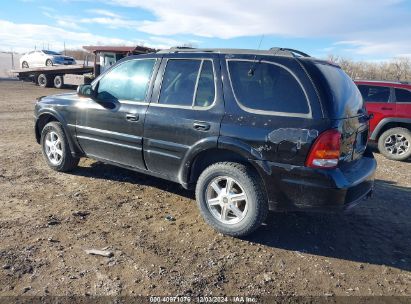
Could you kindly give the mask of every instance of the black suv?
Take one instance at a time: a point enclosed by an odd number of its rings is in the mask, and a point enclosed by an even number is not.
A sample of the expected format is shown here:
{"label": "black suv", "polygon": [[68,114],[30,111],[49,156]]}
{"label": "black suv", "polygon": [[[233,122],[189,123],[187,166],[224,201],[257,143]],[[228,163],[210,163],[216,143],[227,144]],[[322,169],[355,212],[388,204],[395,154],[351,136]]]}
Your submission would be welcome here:
{"label": "black suv", "polygon": [[372,192],[376,161],[367,148],[368,118],[361,95],[353,82],[340,68],[328,62],[315,59],[295,50],[274,48],[267,51],[214,49],[182,49],[177,48],[155,53],[127,57],[117,63],[90,85],[81,85],[77,92],[41,98],[35,105],[35,133],[48,165],[58,171],[68,171],[77,166],[80,157],[84,156],[179,183],[185,188],[195,188],[198,207],[205,220],[223,234],[238,236],[249,234],[263,222],[269,210],[307,210],[325,211],[347,209]]}

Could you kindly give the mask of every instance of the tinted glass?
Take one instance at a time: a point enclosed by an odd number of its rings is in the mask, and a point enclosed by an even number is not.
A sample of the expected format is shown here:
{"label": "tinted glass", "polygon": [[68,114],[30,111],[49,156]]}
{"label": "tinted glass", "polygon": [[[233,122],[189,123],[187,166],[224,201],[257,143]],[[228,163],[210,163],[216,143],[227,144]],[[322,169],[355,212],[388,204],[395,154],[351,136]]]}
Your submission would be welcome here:
{"label": "tinted glass", "polygon": [[309,109],[306,97],[301,87],[295,78],[288,71],[281,67],[273,64],[263,63],[256,63],[245,61],[230,61],[228,62],[231,81],[235,95],[239,103],[247,108],[266,111],[297,113],[309,113]]}
{"label": "tinted glass", "polygon": [[399,102],[410,102],[411,104],[411,91],[403,89],[395,89],[396,101]]}
{"label": "tinted glass", "polygon": [[332,96],[332,101],[329,105],[329,116],[332,118],[355,117],[364,112],[364,108],[363,99],[358,88],[349,76],[340,68],[336,66],[325,63],[316,63],[316,66],[320,69],[328,84],[330,92]]}
{"label": "tinted glass", "polygon": [[359,89],[363,97],[364,101],[369,102],[389,102],[390,94],[390,88],[388,87],[377,86],[359,85]]}
{"label": "tinted glass", "polygon": [[147,60],[135,60],[127,61],[115,67],[99,81],[98,88],[98,99],[105,100],[113,100],[111,99],[121,100],[144,101],[147,92],[148,86],[155,62],[154,58]]}
{"label": "tinted glass", "polygon": [[200,60],[168,60],[162,83],[159,103],[164,104],[188,106],[192,106],[193,102],[196,81],[201,62]]}
{"label": "tinted glass", "polygon": [[47,50],[43,50],[43,53],[50,55],[61,55],[61,53],[59,53],[52,51]]}
{"label": "tinted glass", "polygon": [[215,97],[215,90],[214,75],[213,71],[212,62],[206,59],[203,63],[196,93],[196,97],[194,105],[201,107],[206,107],[210,106],[213,102]]}

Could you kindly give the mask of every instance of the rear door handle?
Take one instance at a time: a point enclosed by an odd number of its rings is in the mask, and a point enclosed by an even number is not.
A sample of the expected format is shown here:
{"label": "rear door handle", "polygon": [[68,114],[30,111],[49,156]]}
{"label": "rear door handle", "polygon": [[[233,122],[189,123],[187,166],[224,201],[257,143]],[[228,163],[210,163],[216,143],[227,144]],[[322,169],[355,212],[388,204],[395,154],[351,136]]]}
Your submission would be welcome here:
{"label": "rear door handle", "polygon": [[126,114],[126,120],[132,122],[137,122],[139,119],[139,115],[137,114],[132,114],[128,113],[130,114]]}
{"label": "rear door handle", "polygon": [[206,131],[210,129],[210,124],[205,122],[194,122],[193,124],[193,128],[200,131]]}
{"label": "rear door handle", "polygon": [[380,109],[385,110],[393,110],[393,108],[389,107],[383,107]]}

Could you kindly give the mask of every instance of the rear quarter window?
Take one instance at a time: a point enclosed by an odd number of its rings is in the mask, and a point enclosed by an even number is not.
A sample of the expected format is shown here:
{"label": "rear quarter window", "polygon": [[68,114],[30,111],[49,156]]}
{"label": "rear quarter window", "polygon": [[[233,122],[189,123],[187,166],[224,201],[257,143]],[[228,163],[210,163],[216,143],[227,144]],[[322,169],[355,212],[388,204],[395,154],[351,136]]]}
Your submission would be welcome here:
{"label": "rear quarter window", "polygon": [[291,113],[306,115],[310,114],[310,109],[306,95],[297,78],[286,68],[276,64],[262,61],[260,62],[237,60],[228,60],[227,63],[233,91],[236,99],[240,106],[246,110],[251,112],[256,111],[262,114],[268,114]]}
{"label": "rear quarter window", "polygon": [[396,98],[396,102],[403,103],[411,103],[411,91],[404,89],[397,89],[396,87],[395,92]]}

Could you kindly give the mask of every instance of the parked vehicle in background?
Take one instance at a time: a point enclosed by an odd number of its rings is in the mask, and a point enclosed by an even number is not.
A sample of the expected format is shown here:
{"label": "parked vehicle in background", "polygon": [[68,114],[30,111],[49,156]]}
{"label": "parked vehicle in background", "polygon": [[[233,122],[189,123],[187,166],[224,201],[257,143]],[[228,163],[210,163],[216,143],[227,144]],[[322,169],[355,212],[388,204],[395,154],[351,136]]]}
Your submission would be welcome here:
{"label": "parked vehicle in background", "polygon": [[374,115],[370,122],[370,139],[374,141],[378,142],[378,148],[381,154],[390,159],[395,160],[407,160],[411,155],[411,84],[396,82],[368,81],[357,80],[356,83],[363,97],[368,112]]}
{"label": "parked vehicle in background", "polygon": [[142,46],[83,46],[83,48],[94,55],[94,65],[90,67],[87,55],[82,65],[77,65],[73,64],[67,65],[58,65],[33,67],[23,58],[21,61],[22,68],[11,70],[10,72],[15,75],[21,80],[28,81],[32,81],[42,87],[49,87],[54,85],[55,88],[62,88],[66,85],[73,85],[88,84],[103,72],[108,69],[117,61],[127,56],[152,52],[157,50]]}
{"label": "parked vehicle in background", "polygon": [[268,210],[338,211],[350,208],[372,193],[376,161],[367,147],[369,117],[365,110],[362,98],[356,86],[340,67],[314,58],[295,50],[274,48],[267,51],[243,50],[176,48],[155,53],[127,57],[119,61],[90,84],[80,85],[77,92],[41,98],[35,105],[35,133],[48,166],[57,171],[71,171],[83,156],[177,182],[187,189],[195,189],[198,207],[205,220],[218,231],[228,235],[241,236],[251,233],[265,220]]}
{"label": "parked vehicle in background", "polygon": [[73,57],[63,55],[60,53],[48,50],[36,50],[27,53],[23,55],[20,59],[20,67],[23,68],[41,67],[59,65],[73,65],[77,63]]}

